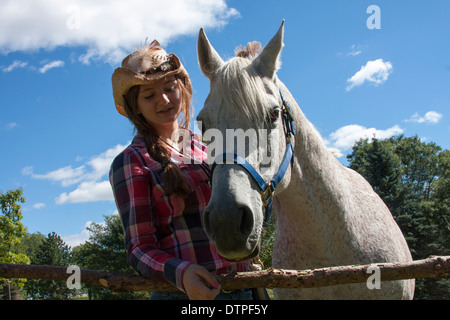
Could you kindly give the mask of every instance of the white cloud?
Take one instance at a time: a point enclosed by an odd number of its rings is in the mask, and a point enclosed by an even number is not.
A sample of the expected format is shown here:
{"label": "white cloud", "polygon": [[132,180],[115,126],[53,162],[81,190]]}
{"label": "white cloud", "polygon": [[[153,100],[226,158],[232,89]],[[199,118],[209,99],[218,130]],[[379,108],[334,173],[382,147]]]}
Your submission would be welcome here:
{"label": "white cloud", "polygon": [[438,113],[438,112],[433,111],[429,111],[422,117],[417,113],[416,113],[410,118],[404,121],[406,122],[410,122],[422,124],[422,123],[429,124],[435,124],[439,122],[442,119],[443,115]]}
{"label": "white cloud", "polygon": [[21,172],[23,176],[24,175],[33,175],[33,166],[26,166],[28,167],[24,167]]}
{"label": "white cloud", "polygon": [[355,87],[363,85],[366,81],[378,85],[384,83],[392,72],[393,67],[390,61],[384,62],[382,58],[372,61],[368,61],[365,66],[362,66],[360,70],[347,80],[348,84],[346,90],[349,91]]}
{"label": "white cloud", "polygon": [[348,125],[343,127],[342,127],[337,130],[329,135],[329,139],[326,141],[331,150],[336,154],[342,156],[342,151],[344,151],[352,148],[355,143],[361,139],[366,139],[372,140],[374,137],[378,139],[384,139],[403,133],[404,130],[397,125],[385,130],[382,130],[374,128],[368,128],[358,125]]}
{"label": "white cloud", "polygon": [[85,173],[85,166],[81,166],[76,168],[72,168],[71,166],[67,166],[44,174],[35,174],[32,165],[21,170],[23,175],[29,175],[33,177],[31,178],[42,180],[48,180],[61,183],[61,185],[65,187],[78,183],[84,179]]}
{"label": "white cloud", "polygon": [[43,74],[47,72],[49,70],[55,68],[62,67],[64,66],[64,62],[60,60],[56,60],[46,64],[42,67],[39,70],[39,72]]}
{"label": "white cloud", "polygon": [[86,229],[91,225],[92,221],[87,221],[82,230],[79,234],[75,234],[66,236],[61,236],[61,237],[65,243],[69,246],[73,248],[84,243],[89,240],[90,234],[90,232]]}
{"label": "white cloud", "polygon": [[73,192],[67,193],[65,192],[55,199],[57,204],[72,203],[90,202],[114,200],[112,190],[109,181],[95,182],[97,181],[90,181],[81,183]]}
{"label": "white cloud", "polygon": [[361,54],[362,53],[362,49],[360,45],[356,45],[354,43],[351,47],[351,51],[346,55],[352,56],[356,56]]}
{"label": "white cloud", "polygon": [[3,73],[4,71],[5,73],[13,71],[14,69],[21,68],[25,68],[28,64],[28,62],[24,62],[19,60],[15,60],[12,64],[7,67],[3,69]]}
{"label": "white cloud", "polygon": [[33,205],[33,208],[36,209],[41,209],[45,207],[45,203],[37,203]]}
{"label": "white cloud", "polygon": [[6,128],[10,130],[11,130],[17,126],[17,123],[13,122],[6,124]]}
{"label": "white cloud", "polygon": [[102,153],[92,158],[88,162],[88,164],[92,169],[89,175],[89,179],[95,180],[100,178],[108,174],[110,169],[111,164],[115,157],[122,151],[126,148],[126,145],[121,145],[119,144],[113,147]]}
{"label": "white cloud", "polygon": [[10,131],[17,127],[19,125],[15,122],[9,122],[11,123],[1,124],[0,129],[3,131]]}
{"label": "white cloud", "polygon": [[[36,70],[43,74],[50,70],[54,68],[63,67],[65,63],[64,62],[60,60],[56,60],[45,64],[45,65],[38,69],[37,68],[33,66],[29,66],[29,69],[32,70],[36,71]],[[3,72],[6,73],[12,72],[13,70],[26,67],[30,64],[28,62],[24,62],[19,60],[16,60],[7,67],[2,69]],[[1,52],[1,47],[0,50]]]}
{"label": "white cloud", "polygon": [[85,53],[79,59],[84,63],[88,63],[93,59],[101,59],[116,64],[131,50],[135,49],[147,37],[151,40],[158,39],[163,45],[178,36],[196,34],[200,27],[211,28],[220,27],[226,24],[230,19],[239,15],[235,9],[229,8],[224,0],[130,0],[126,1],[118,0],[74,0],[69,2],[57,0],[1,0],[0,5],[0,53],[46,49],[51,50],[59,46],[82,46],[87,48]]}
{"label": "white cloud", "polygon": [[77,188],[69,193],[65,192],[59,195],[55,200],[57,204],[103,201],[108,200],[113,200],[113,196],[109,181],[104,179],[108,174],[113,159],[127,146],[118,144],[104,152],[91,158],[86,164],[75,168],[68,166],[48,172],[44,174],[35,174],[33,166],[28,166],[22,169],[22,174],[30,176],[35,179],[44,180],[60,183],[62,187],[66,187],[78,184]]}

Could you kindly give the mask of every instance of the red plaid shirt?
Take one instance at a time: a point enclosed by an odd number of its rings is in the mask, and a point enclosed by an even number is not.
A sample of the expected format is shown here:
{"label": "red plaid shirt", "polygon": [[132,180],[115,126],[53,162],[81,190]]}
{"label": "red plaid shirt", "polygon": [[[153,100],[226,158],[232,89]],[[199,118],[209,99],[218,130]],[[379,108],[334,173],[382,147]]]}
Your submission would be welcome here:
{"label": "red plaid shirt", "polygon": [[[191,133],[192,140],[190,157],[196,161],[188,165],[186,161],[176,163],[184,174],[192,191],[192,195],[184,199],[175,195],[168,197],[163,193],[161,175],[162,165],[150,157],[147,151],[142,137],[138,134],[131,144],[120,154],[116,157],[111,166],[110,179],[118,211],[121,217],[125,235],[125,244],[128,255],[127,259],[130,266],[139,273],[158,281],[166,280],[183,290],[182,282],[184,271],[192,264],[199,264],[218,274],[230,272],[249,270],[249,262],[233,263],[227,261],[219,255],[214,245],[207,236],[202,223],[202,213],[209,201],[211,192],[209,167],[206,161],[206,148],[199,141],[198,137]],[[173,156],[172,161],[178,162]],[[173,155],[176,150],[171,150]]]}

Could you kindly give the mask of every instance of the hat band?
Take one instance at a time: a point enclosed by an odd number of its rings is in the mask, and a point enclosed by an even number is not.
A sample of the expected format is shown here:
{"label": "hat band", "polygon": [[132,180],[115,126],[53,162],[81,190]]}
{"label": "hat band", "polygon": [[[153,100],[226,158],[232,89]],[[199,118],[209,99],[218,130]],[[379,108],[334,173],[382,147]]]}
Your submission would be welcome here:
{"label": "hat band", "polygon": [[139,72],[142,73],[140,74],[147,75],[154,74],[160,72],[167,72],[175,70],[177,67],[173,60],[173,56],[171,55],[169,55],[169,60],[168,60],[164,62],[159,66],[155,68],[151,68],[146,71]]}

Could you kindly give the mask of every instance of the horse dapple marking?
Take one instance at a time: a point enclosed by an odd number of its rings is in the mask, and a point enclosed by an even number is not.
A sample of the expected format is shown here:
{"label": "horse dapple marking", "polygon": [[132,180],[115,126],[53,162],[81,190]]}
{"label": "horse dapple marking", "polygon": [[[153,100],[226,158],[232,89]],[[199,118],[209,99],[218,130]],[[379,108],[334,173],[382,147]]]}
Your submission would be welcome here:
{"label": "horse dapple marking", "polygon": [[[270,181],[280,166],[287,144],[282,120],[279,111],[283,106],[280,92],[292,110],[295,134],[291,139],[294,150],[293,159],[286,173],[274,192],[273,207],[277,214],[277,230],[273,253],[273,267],[298,270],[345,265],[356,265],[383,262],[406,262],[412,260],[406,241],[387,207],[364,178],[357,173],[341,165],[327,148],[318,132],[307,119],[286,87],[277,77],[276,73],[280,65],[280,56],[283,45],[284,20],[279,31],[262,50],[255,50],[255,43],[249,44],[246,52],[240,52],[237,56],[225,62],[211,45],[202,28],[198,40],[198,59],[203,73],[210,79],[211,89],[198,118],[205,130],[213,128],[219,130],[225,138],[227,129],[268,129],[268,142],[246,151],[245,159],[261,176],[265,181]],[[220,253],[229,260],[236,261],[250,258],[258,254],[264,218],[263,204],[258,184],[240,164],[225,164],[216,165],[213,176],[211,200],[205,211],[204,222],[208,234],[214,241]],[[366,283],[306,289],[274,289],[275,297],[279,299],[412,299],[414,290],[414,280],[382,282],[381,289],[368,290]],[[272,154],[271,165],[262,165],[262,158],[268,154]],[[264,150],[271,145],[271,150]]]}

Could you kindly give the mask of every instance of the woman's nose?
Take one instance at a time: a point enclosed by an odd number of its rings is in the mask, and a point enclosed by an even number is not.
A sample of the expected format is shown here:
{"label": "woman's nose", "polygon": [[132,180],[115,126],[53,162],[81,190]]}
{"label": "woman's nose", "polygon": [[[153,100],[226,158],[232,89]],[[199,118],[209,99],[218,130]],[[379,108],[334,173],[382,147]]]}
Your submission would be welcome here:
{"label": "woman's nose", "polygon": [[166,93],[165,92],[161,92],[160,91],[158,104],[161,105],[167,105],[170,101]]}

